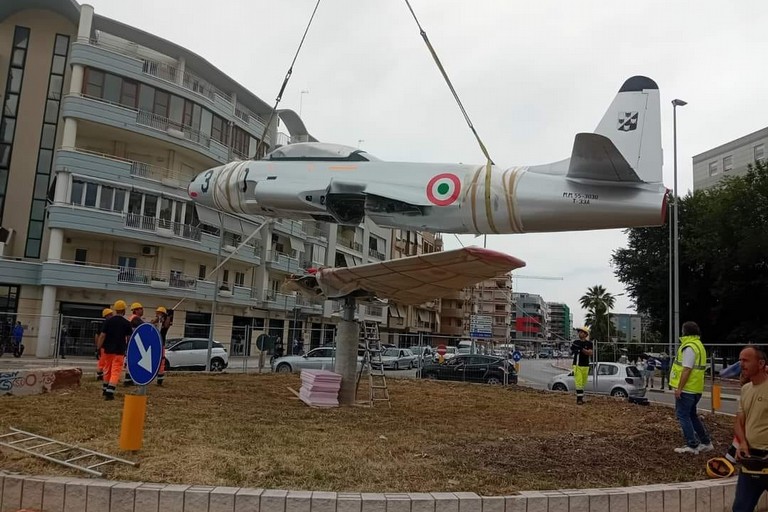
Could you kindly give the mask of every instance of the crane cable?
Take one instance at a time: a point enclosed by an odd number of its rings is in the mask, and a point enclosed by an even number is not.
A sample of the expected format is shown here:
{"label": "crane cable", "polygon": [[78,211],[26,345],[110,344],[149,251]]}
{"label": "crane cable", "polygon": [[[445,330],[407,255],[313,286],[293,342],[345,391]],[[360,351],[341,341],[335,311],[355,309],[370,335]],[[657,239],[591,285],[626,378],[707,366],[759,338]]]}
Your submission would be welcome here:
{"label": "crane cable", "polygon": [[415,21],[419,29],[421,36],[429,50],[435,62],[461,111],[469,127],[476,139],[482,152],[486,158],[484,188],[485,210],[487,222],[492,232],[498,234],[499,232],[494,223],[491,202],[491,176],[494,163],[490,156],[488,151],[481,139],[449,78],[445,69],[440,60],[425,31],[421,25],[409,1],[410,0],[404,0]]}
{"label": "crane cable", "polygon": [[300,42],[285,77],[268,120],[264,127],[264,130],[257,146],[255,154],[253,157],[254,160],[259,158],[262,147],[265,145],[265,137],[275,115],[285,89],[292,74],[294,65],[305,40],[309,29],[312,23],[319,6],[321,0],[317,0],[316,4],[303,34]]}

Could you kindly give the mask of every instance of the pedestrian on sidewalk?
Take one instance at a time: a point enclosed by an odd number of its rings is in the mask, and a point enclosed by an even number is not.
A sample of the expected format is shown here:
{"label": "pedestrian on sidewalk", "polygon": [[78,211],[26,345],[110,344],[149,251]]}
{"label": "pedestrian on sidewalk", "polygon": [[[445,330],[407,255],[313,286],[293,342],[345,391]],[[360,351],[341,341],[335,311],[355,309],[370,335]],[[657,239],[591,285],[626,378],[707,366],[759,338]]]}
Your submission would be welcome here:
{"label": "pedestrian on sidewalk", "polygon": [[701,398],[704,390],[706,365],[707,359],[706,351],[700,339],[700,328],[695,322],[689,321],[683,324],[681,342],[675,359],[672,364],[670,379],[670,384],[675,390],[675,401],[676,415],[686,442],[686,446],[679,448],[675,448],[675,452],[693,454],[713,450],[711,439],[707,430],[699,418],[697,412],[697,405]]}
{"label": "pedestrian on sidewalk", "polygon": [[736,457],[742,462],[742,469],[739,474],[732,511],[737,512],[752,512],[758,503],[762,493],[768,489],[768,475],[744,473],[747,460],[751,470],[760,470],[768,467],[768,376],[766,372],[766,353],[755,346],[751,346],[742,350],[739,358],[741,365],[743,378],[750,380],[741,388],[738,413],[735,424],[735,436],[739,444]]}
{"label": "pedestrian on sidewalk", "polygon": [[669,355],[665,353],[662,353],[660,362],[661,384],[660,389],[665,390],[668,386],[670,390],[672,386],[669,386],[669,379],[670,359]]}
{"label": "pedestrian on sidewalk", "polygon": [[571,352],[573,356],[573,368],[576,391],[577,404],[581,406],[584,402],[584,391],[588,378],[590,359],[593,353],[593,343],[588,339],[589,335],[589,331],[587,327],[578,327],[577,331],[579,339],[573,341],[571,345]]}
{"label": "pedestrian on sidewalk", "polygon": [[645,381],[646,387],[654,388],[654,380],[656,368],[656,364],[655,360],[650,356],[647,361],[646,366]]}

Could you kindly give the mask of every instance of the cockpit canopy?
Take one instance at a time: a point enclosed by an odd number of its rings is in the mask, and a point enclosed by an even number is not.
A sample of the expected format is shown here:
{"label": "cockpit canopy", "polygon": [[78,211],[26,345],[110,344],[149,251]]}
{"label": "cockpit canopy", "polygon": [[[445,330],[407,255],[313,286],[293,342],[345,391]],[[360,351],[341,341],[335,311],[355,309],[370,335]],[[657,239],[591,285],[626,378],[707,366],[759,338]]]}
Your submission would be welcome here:
{"label": "cockpit canopy", "polygon": [[342,145],[327,143],[296,143],[279,147],[265,156],[264,160],[284,161],[378,161],[379,159],[359,149]]}

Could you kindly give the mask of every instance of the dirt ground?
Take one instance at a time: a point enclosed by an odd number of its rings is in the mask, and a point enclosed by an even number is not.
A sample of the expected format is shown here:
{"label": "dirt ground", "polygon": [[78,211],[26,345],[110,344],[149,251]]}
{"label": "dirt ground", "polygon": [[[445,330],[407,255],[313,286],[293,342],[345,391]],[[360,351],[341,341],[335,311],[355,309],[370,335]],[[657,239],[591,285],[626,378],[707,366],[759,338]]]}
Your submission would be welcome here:
{"label": "dirt ground", "polygon": [[[623,486],[705,479],[704,464],[708,455],[682,456],[671,451],[684,443],[672,409],[661,406],[641,407],[610,398],[595,397],[579,408],[571,395],[484,385],[388,379],[393,406],[314,409],[297,400],[287,388],[300,389],[299,375],[170,375],[164,387],[149,386],[149,401],[143,450],[136,454],[121,454],[118,445],[123,396],[110,403],[101,399],[100,384],[85,376],[80,390],[28,397],[0,397],[0,432],[11,426],[96,450],[140,461],[141,467],[115,466],[106,471],[109,478],[158,482],[307,490],[387,492],[472,491],[486,495],[510,494],[522,490]],[[86,475],[0,446],[0,468],[30,474]],[[732,418],[708,415],[704,421],[713,434],[717,455],[724,452],[731,440]],[[360,396],[367,395],[367,385],[362,383]]]}

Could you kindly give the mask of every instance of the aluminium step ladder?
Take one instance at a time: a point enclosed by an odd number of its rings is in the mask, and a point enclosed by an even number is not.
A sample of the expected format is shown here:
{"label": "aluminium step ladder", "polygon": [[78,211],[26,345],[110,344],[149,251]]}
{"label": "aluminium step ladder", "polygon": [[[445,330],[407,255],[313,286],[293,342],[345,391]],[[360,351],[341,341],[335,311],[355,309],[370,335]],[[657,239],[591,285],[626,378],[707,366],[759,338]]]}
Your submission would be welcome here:
{"label": "aluminium step ladder", "polygon": [[366,345],[361,368],[358,375],[356,392],[363,372],[367,367],[369,379],[369,403],[372,408],[376,402],[386,402],[391,409],[391,404],[383,366],[382,355],[382,351],[378,326],[378,322],[366,321],[360,322],[361,336],[361,341]]}
{"label": "aluminium step ladder", "polygon": [[96,469],[111,463],[122,463],[138,467],[138,463],[115,457],[69,444],[12,427],[8,427],[11,432],[0,435],[0,445],[9,448],[52,462],[85,472],[102,478],[104,474]]}

